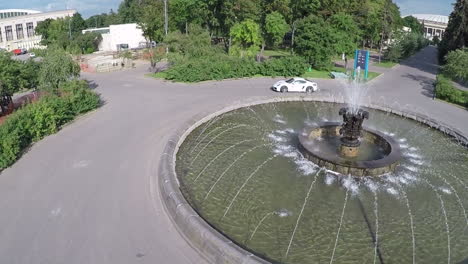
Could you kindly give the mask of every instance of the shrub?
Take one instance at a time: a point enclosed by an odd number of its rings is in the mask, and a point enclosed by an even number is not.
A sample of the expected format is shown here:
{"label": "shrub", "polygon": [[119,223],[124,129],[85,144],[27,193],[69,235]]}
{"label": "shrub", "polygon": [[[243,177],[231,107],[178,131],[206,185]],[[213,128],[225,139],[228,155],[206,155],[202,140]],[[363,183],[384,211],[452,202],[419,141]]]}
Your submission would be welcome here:
{"label": "shrub", "polygon": [[166,79],[170,80],[186,82],[196,82],[208,80],[219,80],[231,78],[236,78],[251,77],[256,75],[275,76],[285,76],[285,77],[302,75],[305,72],[307,65],[304,59],[300,57],[286,57],[269,60],[263,63],[256,63],[253,59],[241,58],[224,55],[216,57],[193,58],[177,63],[172,67],[166,71]]}
{"label": "shrub", "polygon": [[306,70],[308,66],[305,60],[301,57],[295,56],[290,57],[284,57],[276,59],[269,60],[262,64],[262,70],[261,74],[267,76],[283,76],[287,77],[292,76],[299,76],[303,74]]}
{"label": "shrub", "polygon": [[445,58],[446,62],[442,69],[445,75],[452,78],[452,79],[457,80],[463,82],[468,82],[468,48],[464,48],[466,49],[461,49],[449,52]]}
{"label": "shrub", "polygon": [[436,81],[436,86],[435,90],[437,98],[456,104],[468,107],[468,92],[464,91],[458,89],[453,86],[451,80],[447,78],[442,75],[438,75]]}
{"label": "shrub", "polygon": [[91,110],[99,106],[99,96],[88,89],[85,81],[71,81],[64,84],[60,91],[60,96],[54,95],[47,95],[37,102],[26,106],[10,115],[0,127],[0,169],[6,168],[15,162],[21,154],[21,152],[33,142],[39,141],[46,136],[57,132],[63,125],[72,120],[78,115]]}

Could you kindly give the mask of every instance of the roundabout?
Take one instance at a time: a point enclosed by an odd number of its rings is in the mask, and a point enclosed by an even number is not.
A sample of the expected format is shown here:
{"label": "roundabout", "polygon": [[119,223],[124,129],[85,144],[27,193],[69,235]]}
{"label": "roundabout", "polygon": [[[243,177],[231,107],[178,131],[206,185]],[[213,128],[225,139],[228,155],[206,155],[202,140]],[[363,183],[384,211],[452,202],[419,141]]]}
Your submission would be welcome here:
{"label": "roundabout", "polygon": [[[201,227],[213,228],[194,212],[180,192],[174,192],[180,182],[167,178],[175,167],[174,151],[180,143],[185,132],[195,124],[194,128],[212,119],[211,114],[233,105],[240,106],[278,97],[266,88],[274,81],[266,78],[203,83],[190,85],[165,82],[143,77],[146,67],[130,71],[102,74],[83,74],[84,78],[94,82],[105,103],[102,108],[81,118],[58,133],[38,142],[15,164],[0,174],[0,208],[2,212],[0,219],[0,254],[3,263],[153,263],[163,260],[168,263],[220,263],[219,253],[237,260],[264,261],[245,247],[238,245],[218,232],[210,233]],[[419,76],[435,77],[425,68],[435,64],[435,50],[429,48],[416,55],[419,61],[434,60],[419,67],[401,65],[373,82],[372,99],[384,108],[409,111],[408,120],[423,116],[429,125],[453,133],[462,142],[467,133],[466,111],[438,101],[434,101],[422,94],[423,89],[416,79],[401,77],[408,73]],[[442,209],[438,208],[434,214],[441,216],[427,225],[415,225],[418,234],[422,227],[433,227],[440,232],[433,245],[439,245],[437,258],[453,261],[462,261],[456,252],[464,249],[456,237],[462,234],[463,222],[449,223],[450,249],[452,253],[448,255],[447,230]],[[260,216],[252,215],[251,232],[266,214],[265,225],[272,219],[280,221],[293,221],[290,227],[295,225],[298,214],[279,206]],[[343,91],[335,81],[320,81],[320,91],[310,96],[315,100],[338,101]],[[430,201],[439,206],[443,201],[450,220],[452,210],[457,209],[457,219],[463,216],[456,196],[447,194],[441,188],[430,197]],[[339,216],[325,219],[332,226],[332,245],[325,253],[327,261],[331,260],[346,191],[337,191],[340,209],[331,211]],[[404,213],[394,213],[406,222],[406,231],[392,235],[405,237],[404,241],[411,253],[407,262],[411,262],[413,245],[408,211],[403,203]],[[347,239],[355,233],[347,231],[347,220],[341,227],[333,260],[337,263],[343,257],[340,239]],[[310,226],[300,224],[287,256],[294,257],[300,253],[296,244],[301,241],[302,228]],[[199,239],[194,242],[179,223],[200,227],[190,232]],[[459,190],[461,185],[453,185],[466,209],[466,194]],[[201,153],[194,163],[199,166],[195,178],[207,163],[196,163],[205,161]],[[372,240],[368,234],[364,239],[370,249],[367,254],[374,256]],[[226,217],[236,217],[238,203],[234,202]],[[291,239],[290,228],[284,240],[279,240],[280,244],[287,247]],[[348,191],[349,208],[358,207]],[[302,177],[304,188],[310,188],[310,178]],[[432,129],[428,127],[415,135],[431,134]],[[368,228],[361,212],[356,217]],[[317,232],[322,232],[319,225],[309,225]],[[260,225],[253,241],[263,232]],[[323,180],[315,183],[331,189]],[[415,245],[426,239],[416,236]],[[450,160],[457,169],[461,161]],[[400,201],[392,198],[386,207]],[[303,119],[295,124],[298,128],[304,125]],[[419,209],[409,205],[416,216]],[[250,232],[243,236],[243,240],[250,239]],[[430,185],[423,183],[426,190],[432,190]],[[300,209],[305,199],[299,197]],[[417,251],[416,259],[425,256]],[[378,250],[385,257],[387,250]],[[304,215],[309,215],[306,204]],[[287,250],[278,250],[283,256]],[[196,148],[203,148],[207,141]],[[197,182],[204,182],[201,175]],[[366,210],[372,216],[374,210]],[[386,191],[385,196],[394,197]],[[389,237],[386,241],[397,241]]]}

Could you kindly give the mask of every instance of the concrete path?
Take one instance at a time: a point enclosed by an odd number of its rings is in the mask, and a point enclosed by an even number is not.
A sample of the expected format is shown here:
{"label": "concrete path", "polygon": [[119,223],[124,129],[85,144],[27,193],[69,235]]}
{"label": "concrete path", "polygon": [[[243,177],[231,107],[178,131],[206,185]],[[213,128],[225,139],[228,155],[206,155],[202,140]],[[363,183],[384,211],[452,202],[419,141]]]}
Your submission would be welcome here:
{"label": "concrete path", "polygon": [[[106,102],[100,109],[81,118],[55,135],[50,136],[36,144],[14,165],[0,174],[0,263],[17,264],[41,263],[48,264],[68,264],[171,263],[205,263],[204,259],[193,250],[178,233],[164,211],[158,191],[156,171],[163,148],[170,135],[185,121],[198,114],[213,112],[237,101],[249,98],[264,98],[280,96],[267,88],[275,81],[270,78],[250,79],[203,83],[191,85],[166,82],[144,77],[147,66],[128,71],[105,74],[85,75]],[[468,134],[468,111],[432,99],[429,83],[434,80],[434,48],[427,48],[415,57],[373,82],[370,99],[392,101],[429,113]],[[311,97],[327,97],[343,93],[343,89],[335,80],[319,80],[320,91]]]}

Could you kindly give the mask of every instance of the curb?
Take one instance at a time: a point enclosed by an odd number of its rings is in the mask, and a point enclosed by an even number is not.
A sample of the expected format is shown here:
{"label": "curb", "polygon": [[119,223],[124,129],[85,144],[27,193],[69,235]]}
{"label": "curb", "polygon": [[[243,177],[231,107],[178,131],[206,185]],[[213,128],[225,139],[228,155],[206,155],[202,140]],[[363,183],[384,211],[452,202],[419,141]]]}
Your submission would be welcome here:
{"label": "curb", "polygon": [[[344,103],[341,101],[330,100],[329,98],[308,98],[295,96],[293,97],[282,97],[247,100],[236,102],[230,106],[224,108],[213,113],[202,113],[195,116],[186,122],[172,135],[167,143],[161,156],[158,172],[158,180],[161,199],[164,205],[166,211],[176,228],[183,237],[197,252],[211,263],[265,264],[270,263],[241,247],[222,234],[207,223],[188,203],[179,188],[180,186],[175,170],[175,164],[179,148],[189,134],[199,126],[217,116],[241,108],[261,104],[278,102],[309,101],[333,103]],[[387,112],[411,119],[436,129],[454,138],[461,144],[468,147],[468,137],[460,131],[438,121],[417,113],[394,110],[390,106],[369,104],[363,106],[365,107]]]}

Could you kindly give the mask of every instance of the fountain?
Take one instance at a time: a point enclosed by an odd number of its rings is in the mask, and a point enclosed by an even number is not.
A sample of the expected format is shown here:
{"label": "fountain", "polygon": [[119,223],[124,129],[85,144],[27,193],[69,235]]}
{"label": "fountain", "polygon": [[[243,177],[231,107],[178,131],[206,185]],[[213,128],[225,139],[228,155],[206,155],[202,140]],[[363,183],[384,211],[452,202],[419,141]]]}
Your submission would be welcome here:
{"label": "fountain", "polygon": [[[450,263],[463,262],[468,254],[468,218],[467,214],[468,184],[468,150],[446,135],[415,121],[369,108],[355,108],[339,103],[299,102],[275,102],[242,108],[225,113],[193,130],[182,143],[177,153],[176,171],[182,194],[195,212],[188,214],[187,223],[191,222],[195,213],[229,239],[255,255],[274,263],[381,263],[390,261],[400,263],[444,263],[450,257]],[[181,219],[181,207],[177,212],[177,219]]]}
{"label": "fountain", "polygon": [[[366,91],[354,80],[348,92],[348,105],[322,102],[271,102],[237,109],[219,116],[193,130],[182,143],[177,153],[176,171],[182,194],[196,212],[186,214],[189,224],[196,214],[237,245],[257,256],[274,263],[382,263],[386,262],[407,263],[463,263],[468,255],[468,216],[466,211],[468,195],[468,150],[449,136],[415,121],[377,110],[360,106]],[[182,220],[179,210],[175,222]],[[208,236],[204,234],[196,243]],[[213,243],[221,241],[217,237]],[[230,255],[223,251],[222,255]]]}

